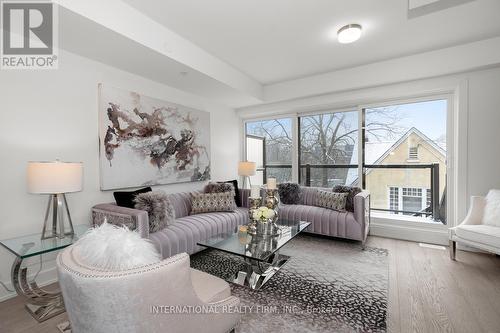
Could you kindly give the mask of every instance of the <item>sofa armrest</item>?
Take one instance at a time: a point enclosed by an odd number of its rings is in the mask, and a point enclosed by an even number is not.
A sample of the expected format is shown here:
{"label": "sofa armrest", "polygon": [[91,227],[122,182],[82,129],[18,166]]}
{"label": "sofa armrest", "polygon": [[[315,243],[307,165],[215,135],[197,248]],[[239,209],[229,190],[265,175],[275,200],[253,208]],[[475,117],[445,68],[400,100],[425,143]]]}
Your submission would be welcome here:
{"label": "sofa armrest", "polygon": [[358,194],[354,198],[354,217],[358,223],[360,223],[364,233],[363,238],[363,242],[365,241],[368,234],[370,222],[370,192],[364,190]]}
{"label": "sofa armrest", "polygon": [[251,191],[250,189],[239,189],[241,201],[242,207],[248,208],[249,206],[249,199]]}
{"label": "sofa armrest", "polygon": [[482,223],[483,213],[486,204],[486,200],[484,197],[480,196],[471,196],[471,205],[467,214],[464,220],[461,224],[466,225],[477,225]]}
{"label": "sofa armrest", "polygon": [[149,221],[148,214],[146,211],[123,207],[118,206],[113,203],[108,203],[102,204],[95,205],[92,209],[92,221],[94,225],[101,225],[106,217],[108,223],[121,226],[125,226],[132,230],[136,230],[144,238],[149,238]]}

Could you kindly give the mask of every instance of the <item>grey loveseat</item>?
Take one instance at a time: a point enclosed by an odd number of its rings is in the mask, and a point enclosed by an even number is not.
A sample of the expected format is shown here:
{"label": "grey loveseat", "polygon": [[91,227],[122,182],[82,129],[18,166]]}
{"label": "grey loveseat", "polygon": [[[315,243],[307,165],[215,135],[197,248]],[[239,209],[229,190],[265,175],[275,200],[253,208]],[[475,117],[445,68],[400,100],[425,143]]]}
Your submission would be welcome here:
{"label": "grey loveseat", "polygon": [[363,248],[369,231],[370,219],[370,196],[368,191],[363,191],[354,197],[354,212],[340,212],[325,208],[315,206],[316,198],[316,194],[318,190],[332,191],[330,188],[301,187],[301,191],[302,195],[300,204],[294,205],[287,205],[281,204],[279,210],[280,217],[289,220],[300,220],[312,223],[305,231],[309,233],[361,241]]}
{"label": "grey loveseat", "polygon": [[[149,232],[148,212],[135,209],[120,207],[113,203],[99,204],[92,208],[92,218],[94,224],[101,224],[106,216],[109,223],[128,226],[131,230],[137,230],[142,237],[150,239],[165,258],[184,252],[192,254],[204,249],[196,244],[220,233],[232,232],[236,231],[237,227],[248,223],[248,199],[250,191],[245,189],[240,191],[243,207],[239,207],[233,212],[221,212],[190,215],[191,207],[190,192],[168,194],[175,209],[176,222],[164,229],[153,233]],[[355,212],[339,212],[314,206],[316,188],[310,188],[302,187],[302,202],[298,205],[279,205],[280,217],[290,220],[300,220],[311,222],[311,226],[305,231],[310,233],[356,240],[364,243],[368,234],[369,224],[369,194],[365,190],[356,196],[354,202]]]}

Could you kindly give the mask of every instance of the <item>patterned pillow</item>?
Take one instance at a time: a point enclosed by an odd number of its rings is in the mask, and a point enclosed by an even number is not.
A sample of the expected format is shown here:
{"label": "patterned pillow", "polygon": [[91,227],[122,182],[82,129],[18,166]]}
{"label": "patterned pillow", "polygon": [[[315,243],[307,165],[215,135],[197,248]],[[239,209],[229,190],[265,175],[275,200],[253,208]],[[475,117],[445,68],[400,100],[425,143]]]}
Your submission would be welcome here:
{"label": "patterned pillow", "polygon": [[284,204],[299,204],[301,199],[301,189],[299,184],[295,183],[281,183],[279,184],[278,185],[278,191],[280,198],[281,202]]}
{"label": "patterned pillow", "polygon": [[341,193],[319,190],[317,194],[316,201],[316,206],[318,206],[338,211],[344,212],[346,209],[346,202],[348,193]]}
{"label": "patterned pillow", "polygon": [[149,219],[149,231],[153,233],[163,229],[168,225],[175,223],[175,211],[173,206],[166,193],[162,191],[154,191],[138,194],[134,200],[136,209],[147,211]]}
{"label": "patterned pillow", "polygon": [[235,208],[234,194],[229,191],[228,192],[214,193],[191,193],[191,215],[196,214],[211,212],[233,212]]}
{"label": "patterned pillow", "polygon": [[348,194],[346,204],[346,210],[352,212],[354,212],[354,197],[362,191],[359,187],[355,187],[342,185],[338,185],[334,187],[332,191],[334,192],[341,193],[346,193]]}
{"label": "patterned pillow", "polygon": [[217,183],[229,183],[233,185],[235,193],[235,200],[237,207],[242,207],[242,202],[240,194],[238,185],[238,181],[235,179],[236,180],[231,180],[219,182]]}

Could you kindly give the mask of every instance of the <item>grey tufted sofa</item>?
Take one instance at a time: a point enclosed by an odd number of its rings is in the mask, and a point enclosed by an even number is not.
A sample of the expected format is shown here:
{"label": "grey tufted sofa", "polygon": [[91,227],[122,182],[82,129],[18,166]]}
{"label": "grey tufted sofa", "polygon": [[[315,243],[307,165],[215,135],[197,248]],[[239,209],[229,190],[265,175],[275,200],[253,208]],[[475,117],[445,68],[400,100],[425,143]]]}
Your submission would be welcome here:
{"label": "grey tufted sofa", "polygon": [[[239,207],[233,212],[220,212],[189,215],[191,208],[190,193],[186,192],[182,193],[168,194],[175,209],[176,221],[173,225],[154,233],[149,232],[148,215],[146,211],[120,207],[113,203],[99,204],[92,208],[93,224],[101,224],[106,216],[109,223],[124,225],[139,232],[142,237],[150,239],[165,258],[184,252],[192,254],[204,249],[196,244],[220,233],[235,232],[238,226],[248,224],[248,198],[251,191],[244,189],[240,191],[243,207]],[[306,231],[310,233],[350,239],[360,241],[364,244],[369,230],[370,214],[369,193],[364,191],[356,196],[354,202],[354,212],[339,212],[315,206],[315,195],[317,188],[302,187],[302,202],[297,205],[279,205],[280,217],[289,220],[300,220],[312,223]]]}

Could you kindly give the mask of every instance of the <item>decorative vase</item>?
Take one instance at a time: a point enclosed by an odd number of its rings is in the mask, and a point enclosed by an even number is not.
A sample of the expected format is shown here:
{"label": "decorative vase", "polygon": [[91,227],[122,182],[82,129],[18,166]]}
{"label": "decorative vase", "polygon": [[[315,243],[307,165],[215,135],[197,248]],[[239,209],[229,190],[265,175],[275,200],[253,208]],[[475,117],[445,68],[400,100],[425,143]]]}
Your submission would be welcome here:
{"label": "decorative vase", "polygon": [[273,220],[274,223],[278,220],[279,214],[278,209],[279,203],[278,190],[276,189],[267,189],[266,192],[266,198],[264,203],[267,208],[272,209],[274,210],[275,214]]}
{"label": "decorative vase", "polygon": [[271,219],[261,219],[257,221],[256,226],[256,235],[259,236],[278,236],[280,230],[276,223],[274,218],[269,218]]}
{"label": "decorative vase", "polygon": [[249,198],[249,212],[248,210],[249,217],[249,221],[248,228],[247,232],[250,234],[256,234],[257,230],[257,221],[254,220],[253,216],[255,211],[261,206],[262,200],[260,197],[256,198]]}

